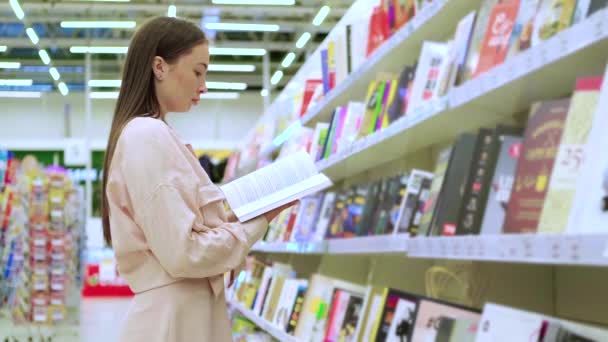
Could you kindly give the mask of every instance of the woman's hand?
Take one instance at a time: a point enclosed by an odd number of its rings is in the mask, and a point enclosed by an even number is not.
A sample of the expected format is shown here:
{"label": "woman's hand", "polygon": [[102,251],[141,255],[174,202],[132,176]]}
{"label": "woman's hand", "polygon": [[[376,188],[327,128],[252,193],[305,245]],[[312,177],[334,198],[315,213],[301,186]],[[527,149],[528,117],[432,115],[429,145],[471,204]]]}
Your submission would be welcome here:
{"label": "woman's hand", "polygon": [[277,208],[270,211],[264,214],[263,214],[267,220],[269,222],[270,222],[279,215],[282,211],[291,207],[299,203],[299,201],[294,201]]}

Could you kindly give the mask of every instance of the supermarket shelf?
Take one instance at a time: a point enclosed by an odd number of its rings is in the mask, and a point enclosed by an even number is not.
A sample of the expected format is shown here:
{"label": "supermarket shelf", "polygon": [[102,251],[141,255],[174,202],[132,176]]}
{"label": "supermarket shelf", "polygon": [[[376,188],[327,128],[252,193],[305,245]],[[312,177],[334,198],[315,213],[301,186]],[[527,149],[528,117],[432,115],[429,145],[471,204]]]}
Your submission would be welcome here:
{"label": "supermarket shelf", "polygon": [[596,13],[584,21],[560,33],[535,47],[524,52],[479,77],[451,90],[447,97],[433,102],[400,119],[385,129],[375,133],[351,145],[348,149],[317,163],[318,168],[335,182],[344,179],[428,146],[452,139],[460,133],[473,130],[509,120],[512,115],[528,111],[532,103],[539,100],[561,97],[571,93],[577,77],[604,73],[608,51],[608,8]]}
{"label": "supermarket shelf", "polygon": [[346,239],[332,239],[328,240],[328,254],[377,254],[400,253],[405,253],[407,249],[408,234],[400,234],[398,235],[386,235],[363,237],[358,237]]}
{"label": "supermarket shelf", "polygon": [[288,334],[261,317],[257,315],[252,311],[244,306],[240,303],[233,300],[231,300],[227,303],[241,313],[244,316],[255,324],[260,328],[268,333],[280,341],[285,342],[297,342],[298,340],[293,336]]}
{"label": "supermarket shelf", "polygon": [[268,253],[280,253],[303,254],[323,254],[327,252],[327,241],[321,241],[317,242],[258,242],[253,246],[252,251]]}
{"label": "supermarket shelf", "polygon": [[608,266],[608,234],[569,235],[565,234],[506,234],[504,235],[472,236],[440,237],[423,237],[410,239],[408,243],[408,256],[413,257],[443,259],[452,259],[522,263],[597,266]]}
{"label": "supermarket shelf", "polygon": [[470,11],[478,9],[481,1],[477,0],[451,0],[449,1],[435,1],[417,15],[376,50],[373,55],[326,95],[325,99],[309,110],[305,116],[301,118],[302,125],[312,126],[316,123],[322,121],[328,122],[334,108],[353,99],[363,99],[368,85],[376,76],[378,72],[400,72],[402,67],[408,63],[413,63],[418,59],[423,40],[443,40],[453,34],[458,21]]}
{"label": "supermarket shelf", "polygon": [[252,251],[267,253],[306,254],[377,254],[400,253],[405,253],[407,249],[407,243],[408,239],[407,234],[400,234],[396,235],[387,235],[338,239],[332,239],[316,242],[275,242],[271,243],[265,242],[258,242],[253,246]]}

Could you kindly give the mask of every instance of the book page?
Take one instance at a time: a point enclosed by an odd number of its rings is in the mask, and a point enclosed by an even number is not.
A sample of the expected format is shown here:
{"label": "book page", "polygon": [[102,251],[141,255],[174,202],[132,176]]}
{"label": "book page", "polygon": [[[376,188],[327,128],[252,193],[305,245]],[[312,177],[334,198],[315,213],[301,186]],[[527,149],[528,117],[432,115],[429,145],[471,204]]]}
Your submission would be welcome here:
{"label": "book page", "polygon": [[245,221],[286,203],[321,190],[331,185],[331,181],[325,176],[318,173],[313,161],[305,151],[300,151],[254,172],[222,186],[221,188],[232,210],[241,221]]}

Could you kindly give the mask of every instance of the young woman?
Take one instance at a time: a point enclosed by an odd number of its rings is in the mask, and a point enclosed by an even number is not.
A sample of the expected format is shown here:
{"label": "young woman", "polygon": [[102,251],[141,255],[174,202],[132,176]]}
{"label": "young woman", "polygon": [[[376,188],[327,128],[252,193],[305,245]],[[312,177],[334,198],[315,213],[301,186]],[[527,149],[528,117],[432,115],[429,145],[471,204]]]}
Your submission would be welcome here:
{"label": "young woman", "polygon": [[169,341],[231,341],[231,332],[224,296],[223,274],[237,269],[243,262],[251,246],[264,235],[269,223],[285,206],[245,223],[239,223],[232,213],[225,213],[222,193],[211,181],[200,165],[190,146],[185,144],[164,120],[168,112],[187,112],[199,102],[200,94],[206,92],[205,80],[210,60],[207,40],[203,32],[195,25],[180,19],[160,17],[151,20],[138,29],[131,42],[123,70],[122,83],[113,118],[105,159],[103,184],[102,215],[105,240],[114,248],[120,274],[135,293],[120,334],[120,340],[132,342]]}

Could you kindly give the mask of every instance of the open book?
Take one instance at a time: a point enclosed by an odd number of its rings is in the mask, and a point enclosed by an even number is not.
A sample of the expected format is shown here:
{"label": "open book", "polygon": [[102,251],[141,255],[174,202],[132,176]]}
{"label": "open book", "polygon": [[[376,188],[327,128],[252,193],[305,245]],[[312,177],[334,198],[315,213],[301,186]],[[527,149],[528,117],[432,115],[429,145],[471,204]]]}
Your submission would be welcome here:
{"label": "open book", "polygon": [[245,222],[283,205],[325,189],[332,185],[331,180],[326,176],[318,172],[313,161],[307,152],[301,151],[289,156],[282,158],[267,166],[220,187],[225,196],[228,203],[239,220]]}

